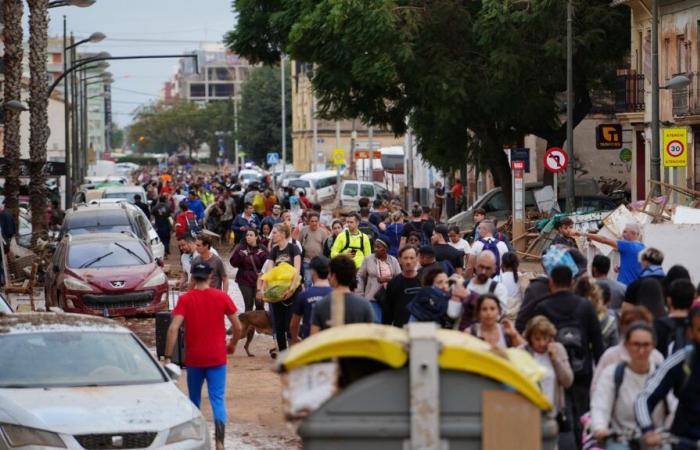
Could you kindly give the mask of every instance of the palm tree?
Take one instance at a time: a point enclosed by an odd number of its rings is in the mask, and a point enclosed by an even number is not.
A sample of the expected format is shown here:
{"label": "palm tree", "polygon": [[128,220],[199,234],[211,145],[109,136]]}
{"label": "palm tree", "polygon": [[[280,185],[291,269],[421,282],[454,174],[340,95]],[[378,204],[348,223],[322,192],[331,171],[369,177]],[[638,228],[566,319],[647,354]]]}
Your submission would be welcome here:
{"label": "palm tree", "polygon": [[29,103],[30,111],[30,137],[29,141],[30,153],[30,206],[32,217],[32,245],[38,237],[45,237],[47,226],[47,199],[44,168],[46,163],[47,151],[46,147],[49,133],[47,108],[48,108],[47,57],[48,25],[48,0],[28,0],[29,10],[29,49],[30,95]]}
{"label": "palm tree", "polygon": [[[5,72],[3,101],[21,100],[21,88],[23,47],[22,43],[23,37],[22,21],[23,11],[23,0],[3,0],[2,5],[4,20],[3,36],[4,40],[4,56]],[[16,224],[18,219],[19,208],[20,168],[20,112],[6,107],[4,111],[4,136],[3,141],[4,153],[7,163],[7,172],[5,176],[4,194],[6,201],[6,206],[13,216]]]}

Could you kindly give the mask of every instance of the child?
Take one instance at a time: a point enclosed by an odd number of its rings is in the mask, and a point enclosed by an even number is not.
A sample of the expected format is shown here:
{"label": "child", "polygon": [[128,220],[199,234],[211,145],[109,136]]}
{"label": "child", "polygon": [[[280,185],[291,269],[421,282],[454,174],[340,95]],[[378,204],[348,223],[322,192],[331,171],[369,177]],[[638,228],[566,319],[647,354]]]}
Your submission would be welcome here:
{"label": "child", "polygon": [[468,243],[472,244],[480,239],[478,229],[479,224],[485,219],[486,210],[482,208],[477,208],[474,210],[473,217],[474,226],[471,233],[464,237],[470,242]]}
{"label": "child", "polygon": [[568,217],[565,217],[558,220],[556,227],[558,231],[558,235],[556,236],[552,242],[552,245],[563,245],[570,248],[578,249],[577,243],[574,238],[576,232],[574,228],[574,223],[572,219]]}

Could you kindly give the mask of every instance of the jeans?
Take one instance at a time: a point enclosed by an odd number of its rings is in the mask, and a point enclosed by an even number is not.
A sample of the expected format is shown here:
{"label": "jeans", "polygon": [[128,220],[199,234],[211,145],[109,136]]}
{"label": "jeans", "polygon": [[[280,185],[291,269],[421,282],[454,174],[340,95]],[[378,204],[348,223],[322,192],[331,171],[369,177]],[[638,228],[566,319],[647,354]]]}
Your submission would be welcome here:
{"label": "jeans", "polygon": [[383,315],[381,306],[378,302],[374,301],[370,301],[370,305],[372,306],[374,318],[374,323],[381,324],[382,324],[382,319]]}
{"label": "jeans", "polygon": [[583,415],[590,410],[590,379],[587,383],[578,383],[575,381],[573,385],[566,390],[566,404],[572,416],[572,426],[577,447],[580,449],[582,445],[581,442],[582,431],[583,431],[580,419],[582,415]]}
{"label": "jeans", "polygon": [[246,312],[254,310],[264,310],[263,302],[256,300],[256,288],[251,287],[240,284],[239,285],[244,301],[245,307]]}
{"label": "jeans", "polygon": [[189,397],[193,404],[199,408],[201,403],[201,391],[204,380],[206,380],[209,397],[215,420],[221,422],[226,422],[227,418],[227,414],[224,401],[225,397],[226,373],[226,363],[224,365],[200,368],[192,367],[187,367],[187,381]]}
{"label": "jeans", "polygon": [[287,337],[289,333],[289,327],[292,315],[292,307],[294,296],[288,300],[284,302],[271,303],[272,310],[272,314],[274,318],[273,323],[274,335],[279,351],[286,350],[288,345],[287,341]]}
{"label": "jeans", "polygon": [[307,289],[311,287],[312,287],[313,281],[311,275],[311,271],[308,262],[302,262],[304,275],[304,285]]}

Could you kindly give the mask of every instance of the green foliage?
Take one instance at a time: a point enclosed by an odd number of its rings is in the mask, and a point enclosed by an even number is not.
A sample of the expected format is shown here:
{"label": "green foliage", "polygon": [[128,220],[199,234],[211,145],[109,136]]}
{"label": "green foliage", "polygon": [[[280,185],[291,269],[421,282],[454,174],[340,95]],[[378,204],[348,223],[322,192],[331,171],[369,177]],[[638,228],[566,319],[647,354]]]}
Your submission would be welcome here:
{"label": "green foliage", "polygon": [[111,143],[112,149],[118,149],[123,147],[124,143],[125,134],[123,129],[119,127],[116,123],[112,123],[111,130],[110,129],[111,137]]}
{"label": "green foliage", "polygon": [[[560,145],[565,135],[561,97],[566,85],[566,2],[561,0],[294,0],[233,0],[233,6],[238,16],[237,27],[225,37],[229,48],[256,62],[271,63],[278,61],[282,50],[294,60],[314,64],[313,81],[321,118],[356,118],[376,126],[387,126],[402,135],[410,124],[417,138],[419,152],[431,163],[442,169],[459,168],[467,162],[491,169],[498,184],[510,186],[509,169],[502,148],[531,133]],[[591,93],[598,89],[610,87],[615,68],[624,66],[629,44],[629,12],[627,7],[610,8],[608,0],[575,0],[575,122],[580,122],[591,109]]]}
{"label": "green foliage", "polygon": [[[280,66],[266,66],[252,70],[250,77],[242,86],[242,95],[239,122],[239,139],[241,147],[247,155],[246,159],[252,160],[261,165],[265,162],[267,152],[281,152],[281,101],[280,97],[281,83]],[[287,71],[285,85],[286,89],[287,143],[291,143],[291,80]],[[288,157],[292,155],[289,151]]]}

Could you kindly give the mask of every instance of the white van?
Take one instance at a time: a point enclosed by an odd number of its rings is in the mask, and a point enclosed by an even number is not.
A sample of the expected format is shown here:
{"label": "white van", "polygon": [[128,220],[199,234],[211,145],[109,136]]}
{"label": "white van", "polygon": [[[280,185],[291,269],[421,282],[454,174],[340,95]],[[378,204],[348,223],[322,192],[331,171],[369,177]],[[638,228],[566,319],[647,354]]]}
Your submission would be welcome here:
{"label": "white van", "polygon": [[289,180],[289,187],[293,187],[297,193],[300,188],[304,190],[308,199],[313,203],[322,203],[330,201],[335,198],[336,192],[338,175],[336,171],[323,171],[319,172],[307,173],[300,176],[298,180]]}
{"label": "white van", "polygon": [[357,208],[359,205],[359,199],[363,197],[369,198],[372,201],[383,196],[387,193],[387,189],[379,183],[369,181],[349,180],[344,180],[340,192],[340,197],[343,207],[352,207]]}

